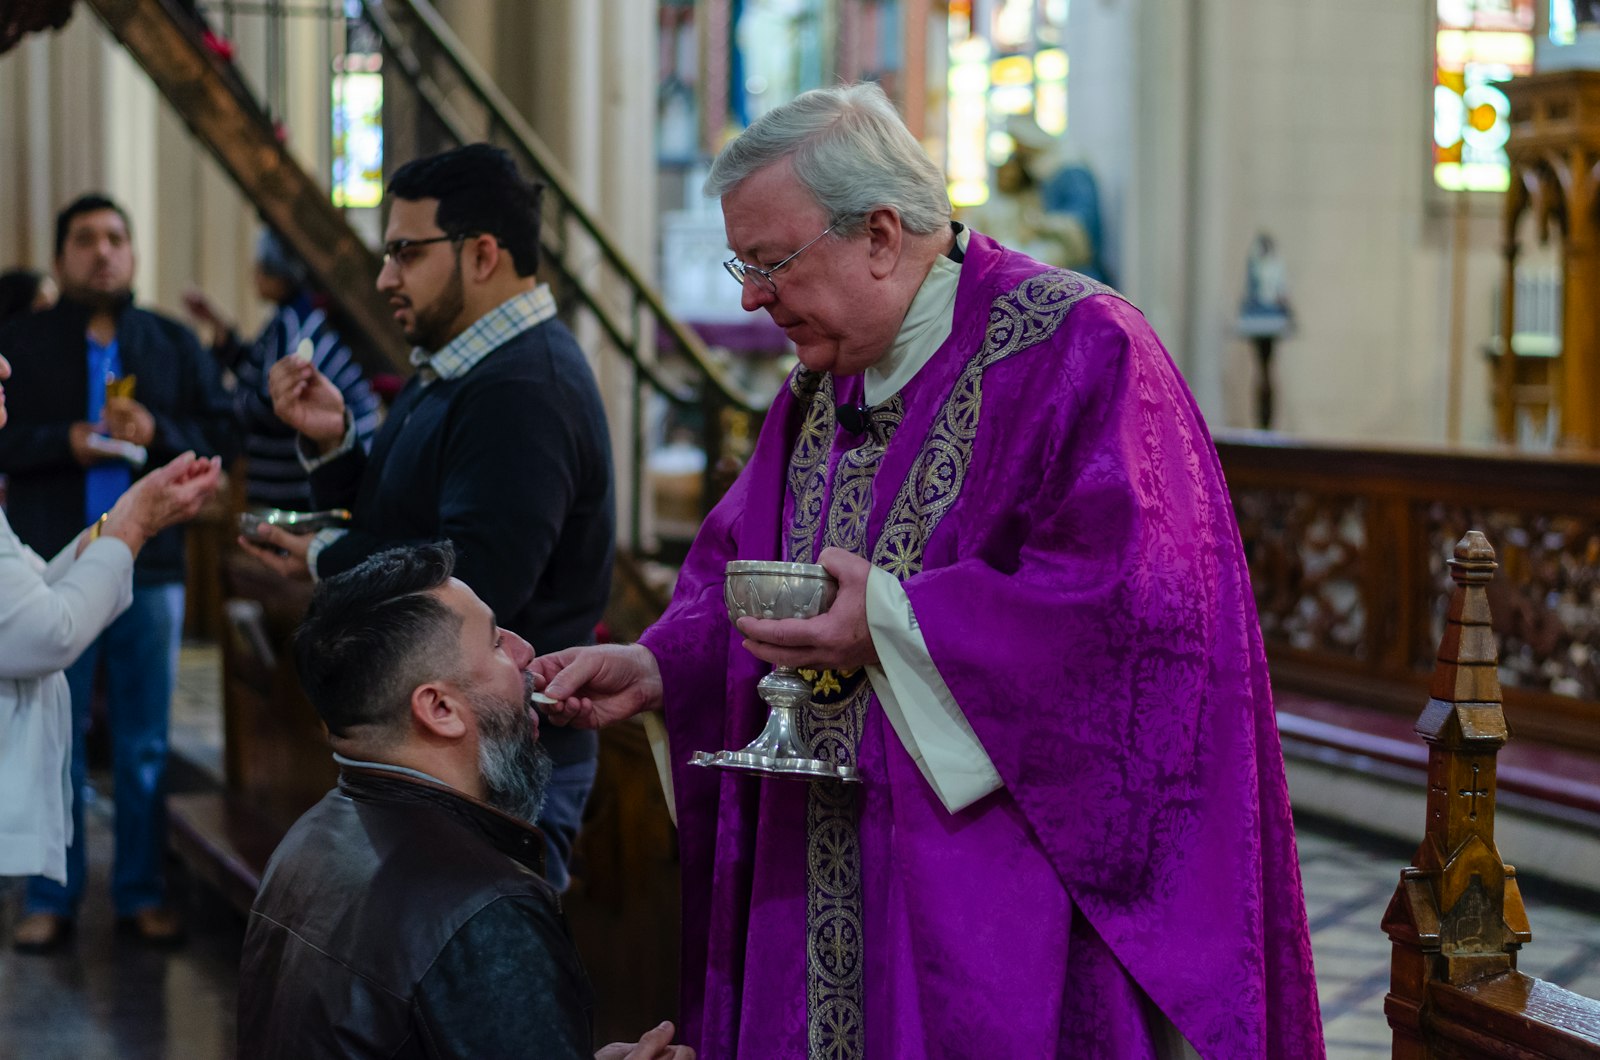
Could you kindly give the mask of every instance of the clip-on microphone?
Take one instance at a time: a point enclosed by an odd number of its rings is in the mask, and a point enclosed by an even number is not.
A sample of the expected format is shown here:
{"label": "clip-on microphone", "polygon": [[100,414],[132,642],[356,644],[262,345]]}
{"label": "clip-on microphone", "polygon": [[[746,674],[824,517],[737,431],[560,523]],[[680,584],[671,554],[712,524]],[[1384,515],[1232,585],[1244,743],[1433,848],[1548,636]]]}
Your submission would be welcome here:
{"label": "clip-on microphone", "polygon": [[837,421],[841,429],[848,433],[857,435],[866,434],[869,425],[868,408],[863,404],[839,404],[836,410]]}

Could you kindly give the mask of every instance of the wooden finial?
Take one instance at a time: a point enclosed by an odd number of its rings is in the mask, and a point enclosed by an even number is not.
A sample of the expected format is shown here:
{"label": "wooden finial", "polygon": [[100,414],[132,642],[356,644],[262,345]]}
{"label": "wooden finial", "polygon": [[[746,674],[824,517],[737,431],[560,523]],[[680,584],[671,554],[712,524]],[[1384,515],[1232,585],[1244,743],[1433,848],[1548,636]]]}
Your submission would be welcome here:
{"label": "wooden finial", "polygon": [[1497,568],[1494,551],[1483,534],[1471,530],[1456,546],[1450,565],[1454,582],[1445,631],[1438,650],[1429,700],[1415,728],[1430,747],[1425,837],[1386,911],[1383,926],[1394,944],[1392,988],[1385,1006],[1397,1035],[1395,1056],[1427,1055],[1402,1046],[1402,1040],[1416,1042],[1427,981],[1462,983],[1514,968],[1516,950],[1531,937],[1513,869],[1503,863],[1494,843],[1494,812],[1497,754],[1507,737],[1497,667],[1497,653],[1486,589]]}
{"label": "wooden finial", "polygon": [[1452,569],[1452,575],[1458,584],[1485,584],[1492,578],[1497,567],[1495,551],[1484,534],[1476,530],[1469,530],[1455,546],[1453,559],[1449,562]]}
{"label": "wooden finial", "polygon": [[[1418,732],[1432,743],[1442,737],[1443,712],[1435,708],[1470,703],[1499,704],[1502,700],[1498,676],[1498,650],[1491,626],[1487,587],[1498,566],[1493,548],[1482,533],[1473,529],[1458,542],[1449,564],[1456,587],[1452,592],[1444,635],[1440,642],[1430,693],[1432,701],[1418,724]],[[1503,716],[1493,732],[1475,731],[1469,739],[1504,739]]]}

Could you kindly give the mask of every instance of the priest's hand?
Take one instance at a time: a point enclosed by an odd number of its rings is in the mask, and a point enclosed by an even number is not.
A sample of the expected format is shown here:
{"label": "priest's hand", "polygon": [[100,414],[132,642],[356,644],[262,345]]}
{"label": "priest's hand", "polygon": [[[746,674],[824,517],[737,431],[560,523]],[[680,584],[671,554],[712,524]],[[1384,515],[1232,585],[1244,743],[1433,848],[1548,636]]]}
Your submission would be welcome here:
{"label": "priest's hand", "polygon": [[277,526],[261,523],[251,537],[239,536],[238,543],[252,556],[281,576],[294,580],[310,580],[310,572],[307,556],[311,541],[311,536],[293,534]]}
{"label": "priest's hand", "polygon": [[741,618],[736,625],[745,638],[743,646],[757,657],[770,664],[804,668],[851,670],[880,661],[870,634],[866,611],[866,586],[871,567],[870,562],[843,549],[832,547],[823,550],[818,561],[840,583],[836,599],[829,611],[810,619],[773,619]]}
{"label": "priest's hand", "polygon": [[672,1045],[671,1041],[675,1028],[671,1022],[664,1022],[640,1038],[637,1043],[613,1043],[603,1047],[595,1055],[596,1060],[695,1060],[695,1051],[687,1045]]}
{"label": "priest's hand", "polygon": [[593,730],[627,718],[645,710],[661,710],[664,689],[659,667],[653,654],[642,645],[601,645],[575,648],[535,658],[530,666],[545,694],[559,702],[544,708],[545,715],[554,723]]}

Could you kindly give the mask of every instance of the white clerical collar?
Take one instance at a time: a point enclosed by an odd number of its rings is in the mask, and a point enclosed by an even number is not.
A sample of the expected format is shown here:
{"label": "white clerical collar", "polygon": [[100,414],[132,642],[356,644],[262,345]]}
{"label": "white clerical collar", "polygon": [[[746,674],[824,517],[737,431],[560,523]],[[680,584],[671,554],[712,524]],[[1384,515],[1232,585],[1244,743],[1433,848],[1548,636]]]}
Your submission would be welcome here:
{"label": "white clerical collar", "polygon": [[[870,406],[881,404],[899,392],[932,357],[949,336],[953,328],[954,308],[962,264],[942,253],[936,258],[932,268],[913,300],[890,352],[866,370],[864,377],[865,401]],[[956,245],[964,256],[971,231],[963,226],[955,235]]]}

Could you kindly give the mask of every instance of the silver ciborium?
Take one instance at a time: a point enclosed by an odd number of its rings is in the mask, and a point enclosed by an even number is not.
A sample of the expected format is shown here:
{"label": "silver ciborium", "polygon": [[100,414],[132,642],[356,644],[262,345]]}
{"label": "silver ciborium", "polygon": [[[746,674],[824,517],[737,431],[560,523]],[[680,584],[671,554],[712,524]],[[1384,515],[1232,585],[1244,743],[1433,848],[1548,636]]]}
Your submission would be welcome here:
{"label": "silver ciborium", "polygon": [[[794,712],[810,700],[811,687],[792,667],[778,666],[758,682],[758,693],[771,709],[765,727],[753,741],[739,751],[694,752],[692,764],[770,776],[859,782],[858,769],[816,758],[798,742]],[[837,593],[837,583],[821,565],[767,561],[731,561],[726,568],[724,597],[731,622],[747,615],[764,619],[813,618],[829,609]]]}

